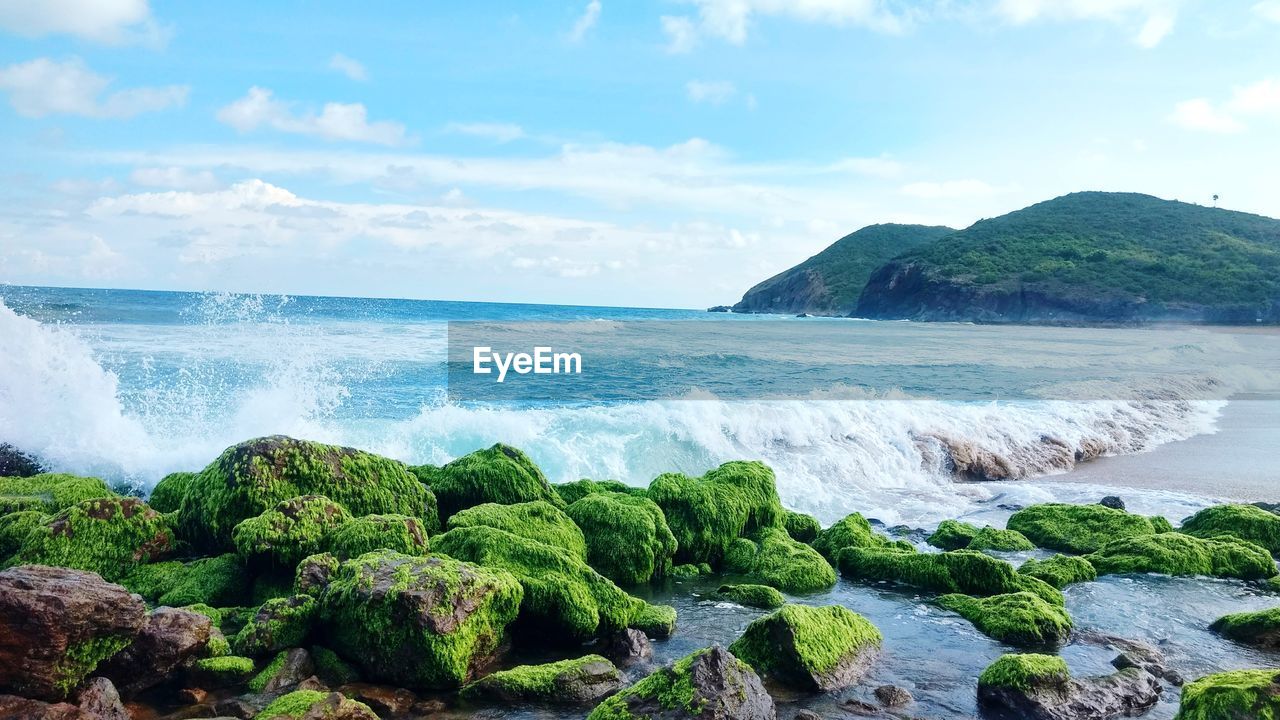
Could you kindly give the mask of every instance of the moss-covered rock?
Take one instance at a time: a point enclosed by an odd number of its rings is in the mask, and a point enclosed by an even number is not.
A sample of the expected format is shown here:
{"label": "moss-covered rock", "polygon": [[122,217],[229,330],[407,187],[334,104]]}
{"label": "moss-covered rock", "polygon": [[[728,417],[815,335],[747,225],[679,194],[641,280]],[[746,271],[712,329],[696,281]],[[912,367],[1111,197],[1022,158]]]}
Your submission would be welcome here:
{"label": "moss-covered rock", "polygon": [[1067,681],[1070,677],[1070,672],[1064,660],[1060,657],[1040,654],[1006,654],[987,667],[979,677],[979,688],[1008,688],[1025,691],[1038,685]]}
{"label": "moss-covered rock", "polygon": [[338,526],[328,533],[324,543],[330,552],[343,560],[352,558],[377,550],[389,550],[408,555],[426,555],[429,550],[428,530],[418,518],[402,515],[370,515],[351,520]]}
{"label": "moss-covered rock", "polygon": [[182,499],[189,490],[190,485],[196,477],[198,473],[190,472],[174,472],[161,479],[152,489],[147,499],[148,504],[158,512],[167,513],[177,511],[181,504]]}
{"label": "moss-covered rock", "polygon": [[936,600],[939,605],[960,615],[971,622],[980,631],[992,638],[1011,645],[1026,647],[1058,646],[1066,641],[1072,629],[1072,621],[1064,608],[1047,602],[1038,595],[1026,591],[981,598],[960,594],[943,595]]}
{"label": "moss-covered rock", "polygon": [[811,547],[793,539],[782,528],[768,528],[755,533],[751,539],[741,538],[732,543],[725,557],[724,567],[727,571],[747,575],[763,584],[791,593],[808,593],[827,589],[835,584],[837,577],[835,571],[823,557]]}
{"label": "moss-covered rock", "polygon": [[728,462],[698,478],[675,473],[663,474],[653,480],[648,489],[648,497],[659,505],[677,542],[677,561],[696,564],[705,562],[715,566],[719,564],[730,544],[736,539],[762,529],[782,527],[784,510],[778,497],[773,471],[761,462]]}
{"label": "moss-covered rock", "polygon": [[48,517],[42,510],[24,510],[10,513],[0,516],[0,566],[8,558],[18,551],[31,531],[47,522]]}
{"label": "moss-covered rock", "polygon": [[1106,543],[1096,552],[1085,557],[1100,575],[1154,573],[1182,576],[1204,576],[1236,578],[1248,580],[1269,578],[1277,575],[1277,568],[1269,552],[1253,543],[1231,537],[1204,539],[1178,533],[1123,538]]}
{"label": "moss-covered rock", "polygon": [[1221,617],[1209,626],[1211,630],[1239,643],[1267,648],[1280,648],[1280,607],[1260,611],[1231,614]]}
{"label": "moss-covered rock", "polygon": [[300,646],[310,633],[318,607],[316,600],[309,595],[297,595],[290,597],[270,600],[260,606],[251,618],[231,641],[233,651],[239,655],[254,657],[275,653],[288,648]]}
{"label": "moss-covered rock", "polygon": [[92,499],[111,498],[117,496],[101,479],[56,473],[43,473],[28,477],[0,477],[0,515],[27,510],[37,510],[47,514],[53,514]]}
{"label": "moss-covered rock", "polygon": [[774,609],[782,607],[786,601],[781,592],[771,586],[752,584],[738,584],[736,585],[722,585],[717,591],[717,596],[726,600],[748,607],[767,609]]}
{"label": "moss-covered rock", "polygon": [[159,605],[175,607],[198,604],[221,607],[238,605],[247,600],[249,593],[249,577],[239,557],[231,552],[217,557],[198,559],[188,563],[169,561],[140,566],[119,582]]}
{"label": "moss-covered rock", "polygon": [[838,560],[841,573],[852,579],[894,582],[940,593],[956,593],[978,596],[987,596],[1030,591],[1052,604],[1061,606],[1064,602],[1061,592],[1036,578],[1017,573],[1010,564],[984,554],[967,550],[939,553],[912,553],[886,548],[850,548],[842,550]]}
{"label": "moss-covered rock", "polygon": [[429,529],[437,526],[431,492],[400,462],[357,450],[278,436],[252,439],[229,448],[187,485],[178,512],[183,537],[204,549],[233,549],[232,530],[239,523],[274,509],[280,503],[291,498],[314,494],[326,496],[356,516],[379,514],[402,514],[420,518]]}
{"label": "moss-covered rock", "polygon": [[1037,546],[1062,552],[1085,554],[1097,551],[1104,543],[1117,539],[1153,535],[1159,531],[1150,518],[1099,505],[1078,505],[1051,503],[1031,506],[1018,511],[1011,516],[1007,524],[1008,529],[1018,531]]}
{"label": "moss-covered rock", "polygon": [[354,667],[345,661],[332,650],[322,646],[312,646],[309,651],[314,664],[316,675],[322,680],[335,687],[360,681],[361,677],[360,672]]}
{"label": "moss-covered rock", "polygon": [[785,510],[783,519],[784,527],[790,537],[800,542],[811,544],[815,541],[822,529],[818,520],[811,515],[789,510]]}
{"label": "moss-covered rock", "polygon": [[566,704],[594,704],[618,690],[622,684],[622,675],[610,661],[598,655],[589,656],[540,665],[526,665],[490,674],[463,688],[461,698],[474,703],[499,703],[510,705],[521,703]]}
{"label": "moss-covered rock", "polygon": [[1259,670],[1242,670],[1209,675],[1188,684],[1182,689],[1180,709],[1174,720],[1280,720],[1280,670],[1274,669]]}
{"label": "moss-covered rock", "polygon": [[532,540],[564,549],[578,559],[587,560],[587,547],[583,532],[563,510],[544,500],[510,504],[486,503],[461,510],[450,517],[447,524],[448,529],[481,526],[496,528]]}
{"label": "moss-covered rock", "polygon": [[255,664],[251,658],[229,655],[224,655],[197,660],[187,671],[192,683],[204,688],[213,689],[238,685],[248,681],[255,674]]}
{"label": "moss-covered rock", "polygon": [[602,493],[613,493],[643,497],[647,496],[645,489],[631,486],[616,480],[599,480],[584,479],[565,483],[555,484],[551,486],[567,505],[571,504],[591,494]]}
{"label": "moss-covered rock", "polygon": [[990,527],[985,527],[978,531],[966,549],[977,551],[984,551],[988,550],[1004,552],[1014,552],[1035,550],[1035,546],[1023,535],[1015,530],[1001,529]]}
{"label": "moss-covered rock", "polygon": [[866,672],[879,653],[883,638],[878,629],[862,616],[840,606],[812,607],[800,605],[787,605],[777,611],[752,622],[741,637],[730,646],[729,651],[760,673],[792,687],[810,691],[834,691],[856,683]]}
{"label": "moss-covered rock", "polygon": [[[309,595],[319,598],[337,571],[341,561],[333,553],[322,553],[304,558],[296,567],[293,589],[294,594]],[[424,553],[405,553],[411,555],[420,555]]]}
{"label": "moss-covered rock", "polygon": [[971,524],[956,520],[949,520],[942,521],[935,531],[925,540],[929,544],[943,550],[958,550],[967,548],[979,531],[977,527]]}
{"label": "moss-covered rock", "polygon": [[137,566],[163,558],[174,550],[175,540],[168,517],[156,512],[139,499],[118,497],[87,500],[62,510],[26,534],[21,547],[14,557],[15,564],[39,564],[95,571],[106,580],[115,581],[125,576]]}
{"label": "moss-covered rock", "polygon": [[700,564],[685,563],[685,564],[674,565],[669,572],[667,577],[675,580],[685,580],[692,579],[707,575],[711,575],[714,571],[709,564],[704,563]]}
{"label": "moss-covered rock", "polygon": [[540,469],[521,450],[499,443],[487,449],[476,451],[458,458],[438,469],[429,481],[437,499],[441,519],[445,521],[460,510],[487,503],[508,504],[543,501],[562,509],[566,504],[550,485]]}
{"label": "moss-covered rock", "polygon": [[284,500],[271,509],[255,517],[240,522],[233,530],[232,536],[237,552],[249,562],[292,570],[303,558],[321,551],[327,543],[327,538],[330,533],[351,520],[351,516],[343,506],[322,495],[306,495]]}
{"label": "moss-covered rock", "polygon": [[628,624],[628,628],[641,631],[647,636],[657,638],[666,638],[674,634],[677,616],[675,608],[664,605],[656,605],[640,602],[636,602],[633,607],[631,618]]}
{"label": "moss-covered rock", "polygon": [[520,613],[521,624],[536,626],[547,633],[547,637],[580,640],[633,626],[633,618],[647,606],[642,600],[632,597],[567,550],[492,527],[479,525],[455,528],[433,539],[436,551],[454,558],[508,571],[517,578],[524,589]]}
{"label": "moss-covered rock", "polygon": [[295,690],[274,700],[255,716],[253,720],[318,720],[329,718],[336,720],[378,720],[378,716],[365,704],[349,698],[337,692],[325,692],[313,690]]}
{"label": "moss-covered rock", "polygon": [[776,714],[773,702],[752,668],[718,645],[695,652],[650,675],[598,705],[586,720],[775,720]]}
{"label": "moss-covered rock", "polygon": [[1096,580],[1098,574],[1091,563],[1083,557],[1058,554],[1045,560],[1033,559],[1028,560],[1019,567],[1018,572],[1041,580],[1056,588],[1061,589],[1071,584]]}
{"label": "moss-covered rock", "polygon": [[375,552],[342,563],[321,599],[321,626],[328,636],[326,645],[359,664],[368,678],[413,687],[452,689],[470,680],[477,669],[487,663],[504,639],[506,626],[516,618],[524,592],[514,575],[495,567],[482,567],[441,556],[415,557],[388,552]]}
{"label": "moss-covered rock", "polygon": [[888,546],[891,542],[888,538],[873,531],[868,521],[860,514],[855,512],[829,527],[821,531],[812,544],[815,549],[831,562],[835,563],[840,551],[847,547],[880,548]]}
{"label": "moss-covered rock", "polygon": [[667,574],[672,566],[672,560],[677,548],[676,541],[660,508],[646,497],[613,492],[588,493],[567,507],[566,513],[581,530],[586,542],[588,563],[604,576],[622,585],[636,585]]}
{"label": "moss-covered rock", "polygon": [[1212,506],[1200,511],[1184,522],[1180,531],[1197,537],[1208,538],[1223,535],[1228,535],[1252,542],[1266,549],[1274,555],[1280,555],[1280,516],[1253,505],[1239,504]]}

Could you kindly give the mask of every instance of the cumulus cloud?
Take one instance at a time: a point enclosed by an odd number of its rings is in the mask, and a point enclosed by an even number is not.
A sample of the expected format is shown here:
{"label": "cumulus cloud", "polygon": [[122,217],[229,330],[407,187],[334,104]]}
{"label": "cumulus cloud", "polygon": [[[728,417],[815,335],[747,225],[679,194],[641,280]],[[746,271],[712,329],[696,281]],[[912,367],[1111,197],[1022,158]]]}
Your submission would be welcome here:
{"label": "cumulus cloud", "polygon": [[696,25],[690,18],[681,16],[661,16],[660,21],[662,30],[667,39],[666,51],[672,54],[682,54],[690,52],[697,45],[698,33]]}
{"label": "cumulus cloud", "polygon": [[68,34],[92,41],[108,44],[145,43],[156,44],[163,41],[165,33],[152,17],[147,0],[0,0],[0,28],[26,37],[39,37],[51,34]]}
{"label": "cumulus cloud", "polygon": [[707,103],[717,105],[722,104],[734,96],[737,90],[734,84],[728,81],[705,81],[691,80],[686,85],[686,91],[690,100],[696,103]]}
{"label": "cumulus cloud", "polygon": [[1246,130],[1245,118],[1253,118],[1267,120],[1280,120],[1280,80],[1266,79],[1248,85],[1236,87],[1228,101],[1217,104],[1206,98],[1197,98],[1177,103],[1169,117],[1171,122],[1186,129],[1216,133],[1236,133]]}
{"label": "cumulus cloud", "polygon": [[281,132],[312,136],[331,141],[349,141],[394,146],[404,145],[409,142],[404,125],[389,121],[370,122],[364,104],[331,102],[325,104],[320,113],[308,112],[296,113],[292,103],[275,99],[271,90],[253,86],[244,97],[222,108],[217,114],[217,119],[243,133],[249,132],[265,127]]}
{"label": "cumulus cloud", "polygon": [[1092,20],[1131,25],[1138,28],[1133,38],[1135,43],[1144,48],[1154,48],[1173,30],[1176,22],[1179,0],[998,0],[995,11],[1010,23],[1023,24],[1041,20]]}
{"label": "cumulus cloud", "polygon": [[600,0],[590,0],[586,6],[583,13],[575,22],[569,33],[569,40],[572,42],[581,42],[589,31],[597,24],[602,11],[602,5]]}
{"label": "cumulus cloud", "polygon": [[365,66],[360,62],[341,53],[335,53],[331,58],[329,62],[329,68],[338,72],[355,81],[363,82],[368,80],[368,75]]}
{"label": "cumulus cloud", "polygon": [[8,92],[10,105],[22,116],[36,118],[57,114],[67,114],[98,118],[126,118],[185,104],[189,91],[188,86],[137,87],[106,93],[112,79],[92,72],[78,57],[61,62],[46,57],[0,68],[0,90]]}
{"label": "cumulus cloud", "polygon": [[450,123],[445,128],[446,132],[484,138],[501,143],[505,143],[526,137],[525,131],[520,125],[511,123]]}
{"label": "cumulus cloud", "polygon": [[701,36],[715,37],[740,46],[746,41],[751,23],[757,17],[775,17],[817,24],[864,27],[879,32],[895,34],[904,31],[910,23],[910,15],[897,12],[882,0],[689,0],[697,8],[696,18],[687,16],[663,16],[660,21],[664,32],[668,38],[668,50],[673,53],[688,52]]}

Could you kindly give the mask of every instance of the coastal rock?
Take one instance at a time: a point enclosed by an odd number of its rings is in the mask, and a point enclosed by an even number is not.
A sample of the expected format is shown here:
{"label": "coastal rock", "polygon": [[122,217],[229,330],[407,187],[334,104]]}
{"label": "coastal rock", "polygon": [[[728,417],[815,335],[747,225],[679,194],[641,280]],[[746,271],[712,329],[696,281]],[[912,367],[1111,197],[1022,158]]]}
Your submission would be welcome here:
{"label": "coastal rock", "polygon": [[164,681],[175,670],[204,651],[211,635],[212,623],[205,615],[187,610],[161,606],[151,613],[141,631],[130,645],[112,657],[101,667],[101,672],[118,683],[121,693],[130,696]]}
{"label": "coastal rock", "polygon": [[1276,576],[1278,572],[1271,554],[1258,545],[1229,536],[1222,536],[1212,539],[1203,539],[1179,533],[1163,533],[1158,535],[1123,538],[1106,543],[1096,552],[1085,557],[1100,575],[1150,573],[1159,573],[1177,576],[1206,576],[1258,580]]}
{"label": "coastal rock", "polygon": [[361,678],[358,670],[342,659],[334,652],[328,648],[321,646],[311,646],[310,651],[317,676],[324,681],[336,686],[359,682]]}
{"label": "coastal rock", "polygon": [[1112,665],[1118,669],[1139,668],[1176,686],[1182,686],[1184,681],[1180,674],[1169,667],[1164,653],[1154,646],[1144,642],[1094,631],[1086,631],[1073,634],[1073,642],[1109,648],[1119,651],[1119,655],[1112,660]]}
{"label": "coastal rock", "polygon": [[486,503],[510,504],[539,501],[545,501],[558,508],[564,507],[563,501],[551,487],[540,469],[521,450],[499,443],[487,449],[476,451],[458,458],[438,469],[430,480],[431,488],[438,500],[441,520],[446,520],[460,510]]}
{"label": "coastal rock", "polygon": [[583,561],[587,560],[587,545],[583,532],[563,510],[545,500],[510,504],[488,503],[478,505],[459,511],[450,517],[446,526],[448,530],[481,526],[498,529],[526,539],[553,546],[566,551],[575,558]]}
{"label": "coastal rock", "polygon": [[1216,720],[1259,719],[1280,717],[1280,669],[1243,670],[1210,675],[1189,683],[1182,689],[1181,706],[1175,720]]}
{"label": "coastal rock", "polygon": [[344,562],[324,592],[320,604],[323,631],[330,637],[326,644],[359,664],[368,678],[413,687],[452,689],[468,681],[479,667],[489,662],[503,640],[506,626],[516,618],[524,592],[514,576],[498,568],[477,566],[445,557],[415,557],[382,551]]}
{"label": "coastal rock", "polygon": [[359,450],[277,436],[252,439],[229,448],[188,483],[177,512],[184,539],[206,549],[234,549],[231,530],[242,521],[261,515],[287,499],[312,494],[323,495],[346,509],[351,515],[402,514],[422,519],[429,529],[437,526],[434,497],[403,463]]}
{"label": "coastal rock", "polygon": [[177,511],[181,504],[182,497],[188,492],[188,488],[198,473],[184,471],[171,473],[162,478],[151,490],[146,502],[154,509],[162,513],[167,513]]}
{"label": "coastal rock", "polygon": [[110,582],[126,576],[135,567],[162,558],[173,551],[175,540],[168,518],[158,513],[136,498],[99,498],[80,502],[62,510],[28,533],[14,559],[15,563],[46,565],[94,571]]}
{"label": "coastal rock", "polygon": [[811,515],[785,509],[783,521],[784,527],[790,537],[794,540],[808,544],[813,543],[822,529],[818,520]]}
{"label": "coastal rock", "polygon": [[44,525],[48,518],[46,514],[39,510],[26,510],[0,515],[0,563],[2,563],[19,550],[26,539],[27,535],[38,527]]}
{"label": "coastal rock", "polygon": [[322,495],[306,495],[283,500],[272,509],[236,524],[232,532],[233,542],[239,554],[248,560],[272,567],[293,568],[304,558],[320,551],[328,533],[351,520],[351,515],[339,504]]}
{"label": "coastal rock", "polygon": [[393,716],[404,715],[412,711],[414,707],[418,702],[418,696],[408,689],[367,683],[350,683],[337,688],[343,695],[366,704],[376,712]]}
{"label": "coastal rock", "polygon": [[906,689],[901,687],[890,685],[885,685],[875,688],[874,695],[879,702],[884,706],[890,708],[900,708],[911,704],[914,700],[912,694]]}
{"label": "coastal rock", "polygon": [[788,604],[780,610],[752,622],[741,637],[730,646],[729,651],[758,672],[789,686],[808,691],[832,691],[850,686],[864,676],[880,651],[882,637],[878,629],[863,617],[840,606],[814,607]]}
{"label": "coastal rock", "polygon": [[645,634],[639,630],[627,628],[612,635],[606,640],[604,652],[618,664],[627,665],[652,659],[653,651],[652,646]]}
{"label": "coastal rock", "polygon": [[1236,504],[1213,506],[1200,511],[1184,522],[1180,531],[1200,538],[1210,538],[1227,535],[1249,541],[1264,548],[1274,555],[1280,554],[1280,516],[1253,505]]}
{"label": "coastal rock", "polygon": [[298,690],[283,696],[271,702],[256,716],[254,720],[378,720],[377,715],[365,704],[348,698],[340,693],[309,690]]}
{"label": "coastal rock", "polygon": [[728,462],[696,478],[677,473],[665,473],[654,479],[649,486],[648,495],[662,510],[677,543],[676,561],[682,563],[707,563],[717,567],[733,540],[766,528],[780,528],[785,513],[777,494],[774,472],[760,462]]}
{"label": "coastal rock", "polygon": [[855,512],[820,532],[811,545],[830,562],[834,564],[840,551],[848,547],[871,548],[883,548],[892,544],[889,539],[873,531],[870,522],[860,514]]}
{"label": "coastal rock", "polygon": [[274,653],[284,649],[300,645],[310,633],[318,605],[315,599],[308,595],[295,595],[290,597],[272,599],[262,605],[239,632],[231,640],[231,647],[237,654],[252,657]]}
{"label": "coastal rock", "polygon": [[991,596],[1025,591],[1032,592],[1051,604],[1061,606],[1064,600],[1060,591],[1035,578],[1017,573],[1010,564],[984,554],[967,550],[938,553],[917,553],[888,548],[864,548],[850,547],[841,551],[838,560],[841,573],[852,579],[893,582],[941,593],[958,593],[976,596]]}
{"label": "coastal rock", "polygon": [[749,666],[718,645],[701,650],[657,671],[621,692],[606,699],[588,716],[588,720],[764,720],[776,720],[774,704],[758,677]]}
{"label": "coastal rock", "polygon": [[551,485],[553,489],[567,505],[571,504],[591,494],[606,493],[615,493],[640,497],[648,497],[645,488],[631,486],[616,480],[603,480],[581,479],[576,481],[565,482]]}
{"label": "coastal rock", "polygon": [[1014,720],[1098,720],[1139,714],[1159,702],[1161,687],[1154,677],[1140,669],[1130,668],[1105,676],[1077,679],[1071,677],[1066,665],[1061,658],[1043,655],[1005,655],[986,669],[979,678],[978,689],[979,704],[986,716]]}
{"label": "coastal rock", "polygon": [[1014,530],[1006,530],[990,527],[978,528],[973,525],[954,520],[945,520],[927,540],[929,544],[944,550],[970,549],[976,551],[991,550],[1008,552],[1034,550],[1035,546],[1022,534]]}
{"label": "coastal rock", "polygon": [[1280,607],[1262,611],[1231,614],[1220,618],[1210,625],[1211,630],[1227,638],[1240,643],[1270,649],[1280,648]]}
{"label": "coastal rock", "polygon": [[22,478],[40,474],[44,470],[39,460],[8,443],[0,443],[0,478]]}
{"label": "coastal rock", "polygon": [[95,677],[85,683],[78,696],[79,709],[82,713],[99,720],[131,720],[131,716],[123,704],[119,694],[110,680],[104,677]]}
{"label": "coastal rock", "polygon": [[198,660],[186,669],[186,675],[189,683],[209,690],[238,685],[249,680],[255,674],[255,665],[251,658],[239,656],[226,655]]}
{"label": "coastal rock", "polygon": [[238,606],[248,601],[250,593],[249,574],[239,556],[229,553],[213,557],[197,559],[187,563],[172,561],[153,563],[137,567],[119,582],[157,604],[175,607],[200,604],[215,607]]}
{"label": "coastal rock", "polygon": [[781,592],[770,586],[751,584],[739,584],[737,585],[722,585],[717,591],[716,596],[743,606],[770,610],[782,607],[785,603],[785,599]]}
{"label": "coastal rock", "polygon": [[97,574],[70,569],[40,566],[18,566],[0,572],[0,691],[10,691],[33,699],[60,701],[69,696],[72,690],[102,662],[130,644],[144,626],[146,615],[141,599],[119,586],[105,582]]}
{"label": "coastal rock", "polygon": [[622,685],[622,675],[612,663],[599,655],[589,655],[581,658],[540,665],[522,666],[509,670],[492,673],[464,687],[460,695],[466,700],[476,703],[513,704],[529,702],[536,703],[593,705],[617,691]]}
{"label": "coastal rock", "polygon": [[1058,589],[1062,589],[1071,584],[1096,580],[1098,571],[1083,557],[1058,554],[1045,560],[1029,559],[1018,568],[1019,573],[1041,580]]}
{"label": "coastal rock", "polygon": [[87,500],[115,497],[115,493],[101,480],[96,478],[54,473],[44,473],[21,477],[7,477],[0,473],[0,515],[27,510],[36,510],[48,515],[58,512]]}
{"label": "coastal rock", "polygon": [[581,530],[586,540],[588,564],[606,577],[621,585],[636,585],[669,574],[677,547],[675,538],[657,504],[645,497],[619,493],[591,493],[569,505],[565,512]]}
{"label": "coastal rock", "polygon": [[297,595],[308,595],[319,598],[337,570],[340,564],[338,557],[330,553],[322,553],[304,558],[298,565],[295,572],[294,590]]}
{"label": "coastal rock", "polygon": [[17,696],[0,694],[0,718],[10,718],[24,720],[99,720],[83,712],[75,705],[63,702],[57,703],[49,703]]}
{"label": "coastal rock", "polygon": [[722,565],[726,571],[750,576],[762,583],[790,593],[807,593],[828,589],[836,583],[836,572],[820,553],[809,546],[793,539],[782,528],[769,528],[758,531],[748,538],[740,538],[731,543]]}
{"label": "coastal rock", "polygon": [[253,677],[248,684],[249,689],[256,693],[271,695],[278,694],[297,686],[303,681],[314,674],[315,668],[312,658],[306,650],[301,648],[292,648],[278,653],[271,662]]}
{"label": "coastal rock", "polygon": [[1153,535],[1160,531],[1150,518],[1098,505],[1077,505],[1051,503],[1030,506],[1012,514],[1005,527],[1018,531],[1037,546],[1062,552],[1085,554],[1097,551],[1104,543],[1118,539]]}
{"label": "coastal rock", "polygon": [[1126,506],[1122,498],[1115,496],[1105,496],[1100,500],[1098,504],[1113,509],[1122,511],[1126,510]]}
{"label": "coastal rock", "polygon": [[407,555],[426,555],[429,549],[428,530],[420,519],[403,515],[370,515],[353,519],[340,525],[326,536],[325,541],[326,548],[340,560],[345,560],[378,550],[389,550]]}
{"label": "coastal rock", "polygon": [[938,605],[961,615],[986,635],[1009,645],[1034,648],[1059,645],[1066,642],[1072,629],[1071,618],[1063,607],[1048,602],[1034,593],[1024,591],[982,598],[976,598],[961,594],[947,594],[936,599]]}

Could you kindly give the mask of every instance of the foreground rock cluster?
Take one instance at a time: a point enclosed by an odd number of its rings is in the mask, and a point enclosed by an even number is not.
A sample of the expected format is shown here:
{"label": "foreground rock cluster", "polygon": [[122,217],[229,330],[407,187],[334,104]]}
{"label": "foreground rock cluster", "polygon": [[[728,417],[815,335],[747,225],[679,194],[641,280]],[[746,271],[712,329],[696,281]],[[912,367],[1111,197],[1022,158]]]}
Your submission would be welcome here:
{"label": "foreground rock cluster", "polygon": [[[179,716],[276,719],[426,716],[447,706],[576,705],[594,720],[654,718],[776,718],[773,690],[795,695],[838,692],[862,682],[891,638],[848,607],[788,603],[787,596],[822,591],[845,579],[909,586],[1003,644],[1028,652],[1003,656],[977,679],[979,705],[992,717],[1076,720],[1134,715],[1155,704],[1164,684],[1183,684],[1155,649],[1115,637],[1099,641],[1120,650],[1114,675],[1076,679],[1053,652],[1076,632],[1061,588],[1108,574],[1155,573],[1232,578],[1275,585],[1280,517],[1260,507],[1231,505],[1208,508],[1174,529],[1168,522],[1101,505],[1037,505],[1017,511],[1003,529],[946,521],[926,540],[938,553],[881,534],[856,512],[827,528],[780,505],[772,470],[758,462],[729,462],[699,477],[665,473],[643,489],[592,479],[553,486],[521,451],[499,444],[440,466],[410,466],[361,451],[275,436],[231,446],[203,471],[166,476],[145,499],[122,496],[97,479],[41,472],[36,462],[9,460],[0,482],[0,662],[0,717],[125,719],[140,704],[186,707]],[[717,573],[736,576],[715,594],[723,601],[769,610],[727,647],[711,646],[649,673],[650,642],[677,632],[676,611],[632,595],[647,582]],[[1182,720],[1280,717],[1280,669],[1203,677],[1183,689]],[[1264,648],[1280,647],[1280,609],[1205,620],[1226,638]],[[912,697],[900,688],[878,688],[879,713],[902,713]],[[992,554],[1038,548],[1060,553],[1015,566]],[[546,657],[544,664],[514,665],[518,655]]]}

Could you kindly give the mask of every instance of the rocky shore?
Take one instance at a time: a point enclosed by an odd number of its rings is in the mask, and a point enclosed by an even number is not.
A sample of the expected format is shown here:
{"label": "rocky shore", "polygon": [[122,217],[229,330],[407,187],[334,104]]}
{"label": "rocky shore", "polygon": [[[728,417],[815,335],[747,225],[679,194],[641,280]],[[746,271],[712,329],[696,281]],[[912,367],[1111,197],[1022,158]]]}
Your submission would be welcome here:
{"label": "rocky shore", "polygon": [[[462,717],[491,708],[567,707],[592,720],[821,718],[791,704],[798,697],[838,693],[864,684],[893,638],[853,608],[805,603],[804,596],[846,582],[906,587],[1010,650],[973,680],[983,717],[1088,720],[1138,715],[1155,705],[1164,690],[1182,686],[1179,720],[1280,719],[1280,664],[1183,680],[1156,647],[1134,639],[1081,632],[1067,609],[1062,589],[1108,576],[1144,574],[1221,578],[1279,594],[1280,515],[1252,505],[1211,506],[1173,528],[1166,520],[1129,513],[1119,504],[1030,506],[1016,511],[1003,529],[946,521],[920,545],[883,532],[857,512],[828,527],[781,506],[771,469],[758,462],[729,462],[699,477],[667,472],[643,489],[595,479],[553,485],[523,452],[501,444],[441,466],[410,466],[362,451],[274,436],[233,445],[202,471],[169,474],[144,499],[117,492],[96,478],[40,472],[39,462],[5,445],[0,454],[0,718],[179,720],[208,717],[270,720]],[[682,631],[676,608],[647,601],[647,587],[679,577],[718,583],[717,602],[764,609],[733,642],[708,645],[664,666],[654,666],[653,647]],[[1280,648],[1280,607],[1207,619],[1206,627],[1235,643],[1265,650]],[[919,718],[909,690],[889,685],[841,706],[841,717]],[[1075,678],[1057,650],[1070,641],[1114,649],[1114,673]],[[1059,553],[1013,565],[1001,554],[1038,548]]]}

